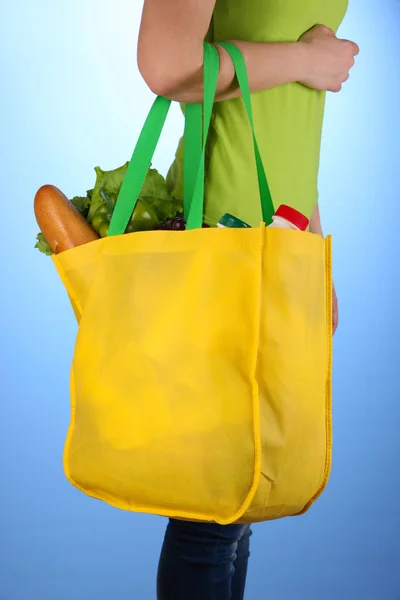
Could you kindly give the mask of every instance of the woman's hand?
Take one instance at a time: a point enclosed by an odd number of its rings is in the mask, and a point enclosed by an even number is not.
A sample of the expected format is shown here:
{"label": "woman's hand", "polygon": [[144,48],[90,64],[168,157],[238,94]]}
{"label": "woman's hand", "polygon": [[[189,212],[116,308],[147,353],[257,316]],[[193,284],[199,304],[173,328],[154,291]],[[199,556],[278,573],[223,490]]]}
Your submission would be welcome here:
{"label": "woman's hand", "polygon": [[334,32],[324,25],[316,25],[300,37],[299,42],[303,50],[307,51],[308,57],[305,63],[305,74],[298,82],[313,89],[327,91],[338,92],[342,89],[342,85],[349,77],[349,72],[355,63],[354,57],[359,53],[359,47],[354,42],[337,38]]}
{"label": "woman's hand", "polygon": [[338,325],[338,301],[335,289],[335,287],[333,284],[332,293],[332,335],[334,335],[337,329]]}

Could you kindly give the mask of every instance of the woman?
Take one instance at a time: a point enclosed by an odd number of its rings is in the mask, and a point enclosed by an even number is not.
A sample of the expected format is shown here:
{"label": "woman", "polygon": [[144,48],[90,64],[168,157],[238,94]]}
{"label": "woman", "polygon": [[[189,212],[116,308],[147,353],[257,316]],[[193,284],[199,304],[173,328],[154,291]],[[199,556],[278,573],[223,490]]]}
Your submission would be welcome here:
{"label": "woman", "polygon": [[[141,73],[154,93],[184,103],[202,103],[203,85],[203,40],[207,39],[216,44],[220,57],[220,71],[215,108],[208,145],[205,210],[205,222],[213,227],[224,212],[229,212],[257,227],[261,216],[253,149],[247,120],[231,60],[217,42],[225,40],[233,41],[242,51],[247,65],[257,138],[275,204],[288,203],[310,218],[310,231],[323,236],[319,213],[317,181],[325,91],[340,92],[359,51],[355,43],[337,38],[336,33],[346,11],[348,0],[161,0],[145,0],[139,39],[138,62]],[[244,595],[251,530],[247,525],[221,525],[169,520],[159,564],[157,590],[159,600],[242,600]],[[174,194],[182,195],[181,169],[175,168]],[[338,325],[337,298],[334,292],[333,307],[333,331]],[[178,165],[182,162],[182,140],[176,158]]]}

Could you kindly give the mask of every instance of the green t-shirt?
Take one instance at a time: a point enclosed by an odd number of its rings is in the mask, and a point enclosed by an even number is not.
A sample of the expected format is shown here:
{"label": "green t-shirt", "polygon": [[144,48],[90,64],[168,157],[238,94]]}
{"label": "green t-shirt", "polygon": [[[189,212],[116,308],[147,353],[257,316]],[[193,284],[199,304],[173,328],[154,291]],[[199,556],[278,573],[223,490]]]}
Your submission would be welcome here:
{"label": "green t-shirt", "polygon": [[[256,134],[275,207],[281,204],[289,204],[310,218],[318,200],[317,183],[325,93],[309,89],[297,83],[291,83],[251,95]],[[250,130],[242,99],[238,98],[215,104],[207,148],[205,194],[205,222],[214,227],[224,213],[229,212],[253,226],[258,226],[261,219],[261,212],[253,147]],[[293,42],[318,22],[337,31],[347,9],[347,0],[217,0],[213,20],[212,38],[216,42],[226,40],[242,40],[262,42]],[[181,139],[176,156],[176,162],[169,175],[176,197],[182,198],[182,177],[183,141]]]}

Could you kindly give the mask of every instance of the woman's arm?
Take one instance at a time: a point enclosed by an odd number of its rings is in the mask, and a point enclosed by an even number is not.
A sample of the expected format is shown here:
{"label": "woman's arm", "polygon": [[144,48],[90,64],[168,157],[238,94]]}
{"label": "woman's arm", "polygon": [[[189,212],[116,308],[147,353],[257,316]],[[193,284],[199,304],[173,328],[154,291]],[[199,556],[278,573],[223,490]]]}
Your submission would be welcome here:
{"label": "woman's arm", "polygon": [[[138,63],[141,74],[154,93],[182,102],[201,102],[203,93],[203,43],[209,28],[216,0],[145,0],[139,37],[138,52]],[[263,43],[232,40],[241,49],[246,62],[251,92],[256,92],[292,82],[299,82],[316,89],[338,91],[348,76],[348,71],[354,63],[354,56],[359,50],[354,43],[336,38],[334,32],[320,24],[301,37],[299,42],[285,43]],[[217,45],[220,56],[220,72],[217,91],[217,101],[240,96],[232,63],[226,51]]]}
{"label": "woman's arm", "polygon": [[[139,38],[138,53],[139,68],[148,85],[156,94],[169,97],[174,100],[189,102],[201,102],[203,91],[203,43],[209,28],[216,0],[145,0]],[[237,42],[246,59],[251,89],[257,91],[297,80],[302,71],[304,59],[294,43],[270,44]],[[232,62],[227,52],[218,46],[220,57],[220,72],[217,91],[217,100],[228,99],[239,95]]]}

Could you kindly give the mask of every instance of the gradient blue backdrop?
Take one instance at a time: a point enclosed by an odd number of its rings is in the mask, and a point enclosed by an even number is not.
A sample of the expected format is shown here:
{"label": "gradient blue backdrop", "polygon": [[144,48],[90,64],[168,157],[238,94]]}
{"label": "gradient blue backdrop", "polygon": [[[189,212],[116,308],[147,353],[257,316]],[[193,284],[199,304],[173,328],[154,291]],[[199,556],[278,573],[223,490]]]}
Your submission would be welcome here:
{"label": "gradient blue backdrop", "polygon": [[[36,0],[15,0],[0,7],[1,94],[0,101],[2,215],[0,320],[1,324],[0,476],[0,600],[107,600],[116,598],[155,599],[154,578],[166,520],[121,512],[84,496],[69,485],[63,475],[61,458],[69,415],[68,378],[76,325],[64,290],[49,259],[33,249],[37,229],[32,210],[33,194],[42,183],[54,183],[71,196],[83,192],[93,185],[95,164],[109,170],[128,160],[152,99],[136,67],[136,46],[141,6],[140,0]],[[334,272],[340,303],[340,327],[335,340],[334,375],[334,464],[327,492],[306,516],[257,525],[254,530],[247,598],[257,600],[393,600],[400,599],[399,508],[399,321],[398,314],[399,244],[400,36],[400,3],[396,0],[352,0],[339,35],[357,40],[361,48],[356,67],[340,95],[328,95],[320,176],[320,200],[325,232],[334,233]],[[176,106],[154,163],[164,174],[170,163],[183,125]]]}

